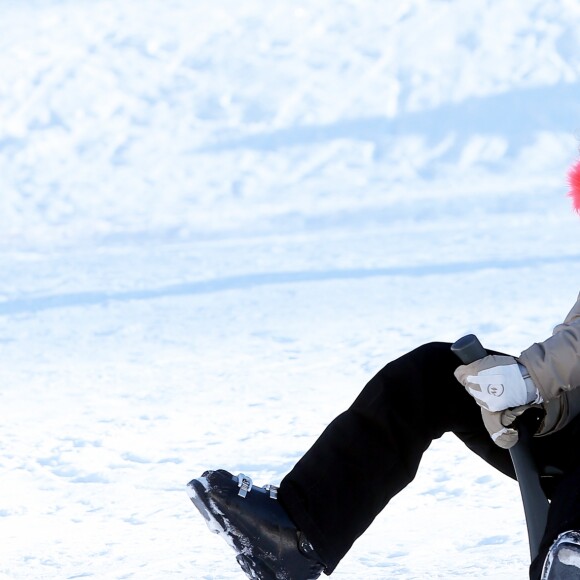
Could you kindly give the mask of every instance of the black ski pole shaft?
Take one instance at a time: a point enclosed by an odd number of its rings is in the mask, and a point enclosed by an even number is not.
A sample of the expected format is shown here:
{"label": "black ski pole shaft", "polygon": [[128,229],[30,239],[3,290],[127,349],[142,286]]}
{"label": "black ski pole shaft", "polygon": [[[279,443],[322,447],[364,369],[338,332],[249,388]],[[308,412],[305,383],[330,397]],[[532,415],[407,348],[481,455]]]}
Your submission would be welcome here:
{"label": "black ski pole shaft", "polygon": [[[510,449],[510,454],[520,489],[528,533],[531,559],[533,560],[538,554],[541,541],[546,527],[549,503],[541,487],[538,470],[533,458],[531,450],[531,440],[533,435],[530,425],[524,420],[518,421],[518,443]],[[451,349],[465,365],[487,356],[486,351],[475,335],[471,334],[461,338],[452,345]]]}

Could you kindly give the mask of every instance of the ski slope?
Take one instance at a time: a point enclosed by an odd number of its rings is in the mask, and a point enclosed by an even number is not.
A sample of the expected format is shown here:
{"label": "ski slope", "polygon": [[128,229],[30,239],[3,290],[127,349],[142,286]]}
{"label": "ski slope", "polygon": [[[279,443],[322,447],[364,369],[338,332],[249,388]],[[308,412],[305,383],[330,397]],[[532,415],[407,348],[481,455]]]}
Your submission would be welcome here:
{"label": "ski slope", "polygon": [[[207,529],[186,495],[185,484],[209,467],[247,473],[258,483],[278,483],[331,419],[350,403],[368,379],[389,360],[429,340],[451,341],[472,331],[489,347],[515,353],[548,336],[572,306],[580,289],[580,223],[566,196],[566,171],[578,155],[580,128],[580,7],[576,1],[410,0],[395,2],[340,0],[291,1],[100,0],[2,0],[0,24],[0,462],[0,579],[73,578],[231,580],[244,578],[227,546]],[[331,577],[339,579],[526,579],[527,539],[517,485],[494,471],[450,435],[428,449],[416,480],[384,510]]]}

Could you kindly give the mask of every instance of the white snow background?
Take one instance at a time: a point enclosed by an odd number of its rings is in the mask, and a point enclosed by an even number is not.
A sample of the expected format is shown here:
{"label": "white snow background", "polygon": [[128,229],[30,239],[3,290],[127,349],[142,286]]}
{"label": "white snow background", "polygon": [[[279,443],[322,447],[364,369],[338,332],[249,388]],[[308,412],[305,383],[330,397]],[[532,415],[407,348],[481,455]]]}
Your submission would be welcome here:
{"label": "white snow background", "polygon": [[[572,306],[580,287],[580,223],[567,198],[566,171],[578,154],[580,125],[580,4],[575,0],[363,0],[246,0],[0,0],[0,577],[8,579],[240,579],[244,577],[224,541],[210,533],[186,496],[185,483],[209,467],[249,473],[257,483],[278,482],[327,424],[387,361],[422,343],[476,332],[487,346],[515,353],[546,337]],[[528,546],[518,487],[471,454],[452,436],[445,436],[427,452],[415,482],[389,505],[336,570],[335,579],[527,578]]]}

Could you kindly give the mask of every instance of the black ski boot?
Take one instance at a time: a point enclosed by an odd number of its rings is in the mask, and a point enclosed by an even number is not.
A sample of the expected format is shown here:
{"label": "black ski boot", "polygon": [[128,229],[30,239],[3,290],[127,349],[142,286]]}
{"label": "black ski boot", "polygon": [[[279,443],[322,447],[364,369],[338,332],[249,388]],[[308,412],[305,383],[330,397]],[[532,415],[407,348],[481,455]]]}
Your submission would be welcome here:
{"label": "black ski boot", "polygon": [[548,552],[542,573],[541,580],[580,580],[580,532],[576,531],[568,531],[560,535],[555,541]]}
{"label": "black ski boot", "polygon": [[237,477],[224,470],[205,471],[200,478],[192,480],[188,485],[188,493],[193,503],[207,521],[207,525],[212,532],[222,535],[237,553],[237,561],[250,579],[257,580],[316,580],[324,570],[324,566],[303,534],[298,531],[276,498],[277,489],[273,486],[259,487],[253,485],[250,478],[241,474]]}

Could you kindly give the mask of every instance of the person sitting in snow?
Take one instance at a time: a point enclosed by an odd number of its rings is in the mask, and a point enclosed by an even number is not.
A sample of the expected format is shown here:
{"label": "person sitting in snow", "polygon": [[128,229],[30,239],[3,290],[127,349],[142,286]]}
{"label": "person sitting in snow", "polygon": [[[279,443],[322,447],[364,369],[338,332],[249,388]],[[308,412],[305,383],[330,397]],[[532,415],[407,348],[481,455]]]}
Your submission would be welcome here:
{"label": "person sitting in snow", "polygon": [[[387,364],[364,388],[351,407],[332,421],[310,449],[276,487],[258,487],[245,475],[235,476],[224,470],[208,471],[187,485],[190,497],[213,531],[221,532],[237,552],[237,560],[249,578],[261,580],[314,580],[323,573],[330,575],[353,544],[389,501],[414,479],[422,456],[433,440],[451,431],[474,452],[509,477],[516,478],[508,450],[519,440],[514,421],[530,407],[539,410],[532,449],[537,465],[553,465],[563,473],[556,489],[547,490],[551,501],[548,520],[537,558],[530,565],[530,578],[580,578],[580,568],[562,563],[555,555],[564,548],[580,555],[580,457],[570,451],[580,447],[580,295],[571,311],[548,340],[532,345],[517,358],[495,352],[471,364],[458,366],[458,360],[447,343],[428,343]],[[580,162],[570,173],[576,209],[580,211]]]}

